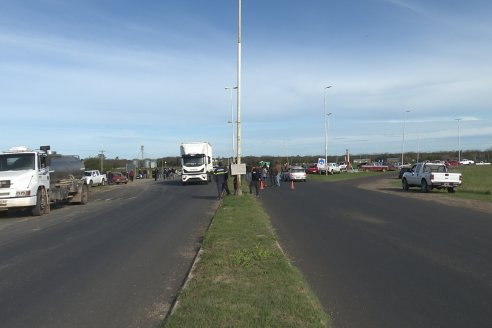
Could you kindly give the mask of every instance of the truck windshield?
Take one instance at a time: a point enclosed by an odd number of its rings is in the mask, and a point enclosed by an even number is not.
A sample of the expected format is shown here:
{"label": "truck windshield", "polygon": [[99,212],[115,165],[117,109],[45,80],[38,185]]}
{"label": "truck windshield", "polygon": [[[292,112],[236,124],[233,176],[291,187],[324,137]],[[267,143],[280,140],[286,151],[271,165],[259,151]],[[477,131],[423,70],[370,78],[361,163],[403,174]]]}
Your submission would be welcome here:
{"label": "truck windshield", "polygon": [[35,154],[29,153],[24,153],[22,154],[4,154],[0,155],[0,171],[10,171],[31,170],[35,170]]}
{"label": "truck windshield", "polygon": [[197,156],[182,156],[183,166],[193,167],[200,166],[204,164],[204,159],[203,155],[199,157]]}

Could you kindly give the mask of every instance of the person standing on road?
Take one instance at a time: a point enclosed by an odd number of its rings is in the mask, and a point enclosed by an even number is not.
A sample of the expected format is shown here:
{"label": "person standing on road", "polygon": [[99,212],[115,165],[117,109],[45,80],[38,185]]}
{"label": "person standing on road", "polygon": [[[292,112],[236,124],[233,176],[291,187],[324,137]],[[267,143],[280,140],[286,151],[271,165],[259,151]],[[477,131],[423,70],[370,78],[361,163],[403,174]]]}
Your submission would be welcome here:
{"label": "person standing on road", "polygon": [[266,163],[263,167],[263,168],[261,172],[262,180],[264,184],[264,187],[267,187],[268,170]]}
{"label": "person standing on road", "polygon": [[280,163],[277,162],[275,165],[275,178],[276,186],[280,186],[281,174],[281,167]]}
{"label": "person standing on road", "polygon": [[134,170],[131,170],[129,173],[129,177],[131,182],[133,182],[134,178]]}
{"label": "person standing on road", "polygon": [[219,166],[215,169],[214,170],[214,175],[216,183],[218,195],[218,199],[222,199],[224,190],[226,191],[227,195],[231,195],[227,184],[228,177],[228,173],[227,169],[223,167],[222,162],[219,162]]}
{"label": "person standing on road", "polygon": [[253,166],[251,173],[251,180],[249,186],[249,190],[251,195],[252,193],[252,187],[256,188],[255,189],[256,195],[257,198],[259,195],[259,184],[262,178],[262,176],[261,169],[255,166]]}
{"label": "person standing on road", "polygon": [[268,169],[269,181],[271,187],[272,185],[272,187],[276,185],[275,180],[275,169],[273,164],[271,164]]}

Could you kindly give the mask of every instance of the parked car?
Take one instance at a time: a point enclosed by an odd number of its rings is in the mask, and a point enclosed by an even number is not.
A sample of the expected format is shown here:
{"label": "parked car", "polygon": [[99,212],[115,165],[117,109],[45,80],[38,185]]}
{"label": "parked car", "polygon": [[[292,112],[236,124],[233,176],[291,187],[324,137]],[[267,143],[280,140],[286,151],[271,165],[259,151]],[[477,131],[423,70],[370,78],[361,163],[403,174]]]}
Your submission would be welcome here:
{"label": "parked car", "polygon": [[310,166],[306,169],[306,173],[311,174],[318,174],[319,172],[317,163],[316,163],[309,165]]}
{"label": "parked car", "polygon": [[342,162],[338,164],[338,168],[339,167],[341,172],[346,172],[347,170],[347,164],[344,162]]}
{"label": "parked car", "polygon": [[118,184],[122,183],[127,184],[128,182],[128,178],[124,175],[123,174],[118,172],[115,172],[111,174],[113,174],[112,181],[113,183]]}
{"label": "parked car", "polygon": [[415,167],[412,171],[404,173],[402,177],[402,187],[404,191],[408,191],[410,187],[419,187],[422,192],[428,192],[434,189],[447,189],[449,193],[454,193],[457,187],[461,185],[462,181],[462,177],[461,173],[450,173],[446,165],[429,163],[417,163]]}
{"label": "parked car", "polygon": [[99,170],[88,170],[84,172],[83,180],[85,180],[85,183],[90,186],[101,185],[105,185],[107,180],[106,174],[101,174]]}
{"label": "parked car", "polygon": [[298,166],[291,166],[287,172],[284,172],[283,176],[283,180],[286,181],[306,181],[306,173],[304,169],[302,167]]}
{"label": "parked car", "polygon": [[491,163],[490,162],[480,161],[481,162],[477,162],[476,165],[491,165]]}
{"label": "parked car", "polygon": [[473,160],[463,159],[458,163],[461,165],[471,165],[476,163]]}
{"label": "parked car", "polygon": [[338,164],[336,163],[328,163],[327,166],[328,174],[332,174],[341,173],[341,170]]}

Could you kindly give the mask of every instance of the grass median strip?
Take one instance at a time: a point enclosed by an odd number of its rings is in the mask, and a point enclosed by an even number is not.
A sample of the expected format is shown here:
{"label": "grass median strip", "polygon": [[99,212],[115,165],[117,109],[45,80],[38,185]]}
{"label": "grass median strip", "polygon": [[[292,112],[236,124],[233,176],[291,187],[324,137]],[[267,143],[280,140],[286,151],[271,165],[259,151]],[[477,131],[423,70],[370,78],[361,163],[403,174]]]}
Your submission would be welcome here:
{"label": "grass median strip", "polygon": [[323,310],[318,300],[309,287],[301,273],[291,265],[277,245],[276,238],[267,216],[256,199],[248,194],[240,197],[225,197],[204,240],[201,257],[194,270],[192,279],[180,293],[176,310],[165,322],[164,327],[328,327],[328,317]]}

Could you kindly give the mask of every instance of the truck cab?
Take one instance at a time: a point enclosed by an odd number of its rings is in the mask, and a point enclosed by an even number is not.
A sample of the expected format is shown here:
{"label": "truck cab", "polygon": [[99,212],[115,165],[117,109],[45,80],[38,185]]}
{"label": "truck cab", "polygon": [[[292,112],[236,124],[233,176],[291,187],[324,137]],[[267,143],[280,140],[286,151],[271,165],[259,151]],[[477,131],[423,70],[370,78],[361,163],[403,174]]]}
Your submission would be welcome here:
{"label": "truck cab", "polygon": [[42,199],[42,195],[46,193],[50,185],[50,177],[48,168],[46,166],[46,154],[39,151],[34,151],[26,147],[14,147],[0,154],[0,210],[17,207],[40,207],[34,211],[43,209]]}

